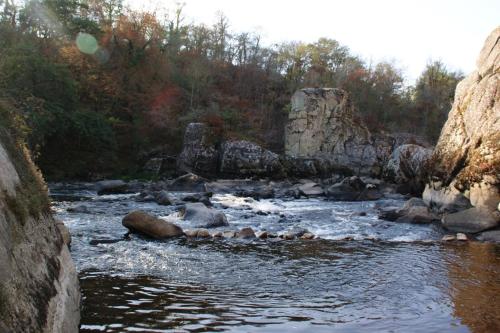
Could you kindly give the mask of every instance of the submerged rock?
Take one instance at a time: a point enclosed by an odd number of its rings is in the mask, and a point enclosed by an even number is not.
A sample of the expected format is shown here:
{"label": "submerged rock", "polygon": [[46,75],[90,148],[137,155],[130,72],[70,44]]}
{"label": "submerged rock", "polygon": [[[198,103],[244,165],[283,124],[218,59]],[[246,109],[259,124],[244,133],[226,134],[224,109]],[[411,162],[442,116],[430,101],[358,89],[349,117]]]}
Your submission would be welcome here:
{"label": "submerged rock", "polygon": [[182,228],[170,222],[158,218],[143,211],[133,211],[125,216],[122,221],[122,224],[132,232],[140,233],[156,239],[163,239],[177,237],[184,235]]}
{"label": "submerged rock", "polygon": [[198,223],[198,228],[213,228],[225,226],[229,226],[228,221],[224,213],[220,212],[213,208],[209,208],[202,203],[187,203],[181,213],[182,217],[185,221],[189,221]]}

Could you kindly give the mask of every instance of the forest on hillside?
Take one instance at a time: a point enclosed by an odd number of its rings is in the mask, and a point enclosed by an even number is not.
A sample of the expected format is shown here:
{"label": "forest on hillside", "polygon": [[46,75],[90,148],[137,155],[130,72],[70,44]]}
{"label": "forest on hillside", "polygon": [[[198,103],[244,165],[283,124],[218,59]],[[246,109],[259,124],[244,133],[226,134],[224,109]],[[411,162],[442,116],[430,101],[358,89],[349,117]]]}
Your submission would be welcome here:
{"label": "forest on hillside", "polygon": [[[28,144],[38,165],[49,179],[89,178],[101,175],[129,176],[138,175],[144,156],[154,149],[175,155],[181,150],[184,127],[191,121],[206,121],[220,136],[251,139],[276,152],[283,150],[283,133],[291,96],[297,89],[305,87],[338,87],[348,91],[359,113],[373,131],[408,132],[423,136],[432,143],[436,141],[451,106],[456,84],[463,77],[460,72],[449,71],[441,61],[430,61],[414,85],[406,85],[402,71],[397,64],[389,62],[368,63],[334,39],[322,38],[313,43],[289,42],[264,46],[258,33],[233,31],[229,19],[221,13],[216,14],[213,25],[190,24],[183,14],[183,7],[172,8],[167,15],[132,10],[124,6],[121,0],[30,0],[20,3],[10,0],[0,0],[0,109],[17,119],[17,132]],[[335,31],[324,32],[334,36]]]}

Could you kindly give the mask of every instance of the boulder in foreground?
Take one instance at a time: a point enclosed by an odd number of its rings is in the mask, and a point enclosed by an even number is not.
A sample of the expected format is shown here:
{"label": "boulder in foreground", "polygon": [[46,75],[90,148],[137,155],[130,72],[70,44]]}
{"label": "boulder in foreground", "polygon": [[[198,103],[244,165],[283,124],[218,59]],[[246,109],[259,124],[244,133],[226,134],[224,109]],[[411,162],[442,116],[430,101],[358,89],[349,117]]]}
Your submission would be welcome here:
{"label": "boulder in foreground", "polygon": [[139,233],[157,239],[165,239],[184,235],[182,228],[170,222],[158,218],[143,211],[133,211],[125,216],[122,221],[122,224],[132,232]]}

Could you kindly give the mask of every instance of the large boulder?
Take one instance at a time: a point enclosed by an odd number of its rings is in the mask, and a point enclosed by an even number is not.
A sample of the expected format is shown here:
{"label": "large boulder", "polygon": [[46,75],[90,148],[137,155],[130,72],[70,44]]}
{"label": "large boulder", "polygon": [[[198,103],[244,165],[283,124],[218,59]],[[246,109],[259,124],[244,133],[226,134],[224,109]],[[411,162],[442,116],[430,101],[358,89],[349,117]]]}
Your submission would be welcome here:
{"label": "large boulder", "polygon": [[426,180],[426,166],[432,153],[432,150],[415,144],[405,144],[398,147],[393,151],[389,160],[384,170],[384,177],[400,185],[400,192],[420,195],[424,189]]}
{"label": "large boulder", "polygon": [[77,274],[68,247],[70,240],[68,230],[51,216],[50,205],[46,188],[40,176],[31,162],[26,151],[13,137],[8,129],[9,119],[0,102],[0,332],[40,332],[69,333],[78,332],[80,316],[80,294]]}
{"label": "large boulder", "polygon": [[131,232],[138,233],[157,239],[165,239],[184,235],[182,228],[170,222],[158,218],[143,211],[133,211],[125,216],[122,221],[122,225],[130,230]]}
{"label": "large boulder", "polygon": [[237,141],[226,141],[221,148],[220,168],[219,170],[222,175],[231,177],[258,176],[283,177],[284,173],[284,169],[281,163],[278,155],[252,142],[241,140]]}
{"label": "large boulder", "polygon": [[492,211],[488,209],[472,207],[472,208],[455,213],[448,214],[443,216],[442,221],[443,227],[453,232],[476,233],[497,227],[500,223],[500,212],[496,211]]}
{"label": "large boulder", "polygon": [[183,144],[183,149],[177,161],[177,167],[179,171],[198,174],[207,177],[214,177],[217,173],[219,153],[215,146],[215,138],[210,129],[205,123],[189,123],[185,132]]}
{"label": "large boulder", "polygon": [[355,174],[378,174],[381,167],[372,136],[367,128],[360,119],[356,118],[353,105],[348,95],[344,90],[332,88],[305,88],[297,91],[292,97],[292,107],[286,127],[285,140],[285,151],[287,155],[302,158],[320,158],[329,160],[339,169],[346,169]]}
{"label": "large boulder", "polygon": [[229,225],[228,221],[224,213],[220,212],[213,208],[209,208],[202,203],[187,203],[181,213],[182,217],[186,221],[193,222],[197,224],[197,228],[213,228],[225,226]]}
{"label": "large boulder", "polygon": [[425,200],[437,207],[447,205],[461,195],[470,200],[470,204],[482,209],[496,210],[500,199],[500,90],[500,26],[488,36],[477,62],[477,69],[457,85],[454,103],[440,136],[431,160],[431,180],[427,185],[424,195]]}

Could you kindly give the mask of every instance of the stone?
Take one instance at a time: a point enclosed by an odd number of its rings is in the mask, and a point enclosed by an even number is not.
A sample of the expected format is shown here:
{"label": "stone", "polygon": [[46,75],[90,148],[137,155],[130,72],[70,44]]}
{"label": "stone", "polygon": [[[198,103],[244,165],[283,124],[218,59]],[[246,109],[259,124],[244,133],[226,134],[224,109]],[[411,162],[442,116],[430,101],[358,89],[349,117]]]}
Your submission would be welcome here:
{"label": "stone", "polygon": [[285,130],[285,151],[286,155],[298,158],[313,159],[325,159],[332,163],[337,170],[346,170],[354,174],[373,174],[379,172],[381,167],[372,135],[362,121],[355,117],[355,109],[346,91],[333,88],[307,88],[296,91],[292,98],[288,121]]}
{"label": "stone", "polygon": [[221,238],[223,237],[223,233],[220,231],[216,232],[211,235],[213,238]]}
{"label": "stone", "polygon": [[219,170],[221,175],[229,177],[266,176],[277,178],[282,178],[284,175],[284,168],[278,155],[252,142],[243,140],[237,141],[228,141],[224,142],[221,148],[220,168]]}
{"label": "stone", "polygon": [[199,229],[197,232],[197,237],[200,238],[210,238],[211,236],[211,235],[208,230],[204,229]]}
{"label": "stone", "polygon": [[500,49],[500,27],[496,27],[487,39],[477,61],[477,69],[468,76],[457,85],[453,105],[431,158],[429,190],[426,196],[438,209],[449,202],[449,196],[439,195],[431,191],[452,192],[458,192],[468,199],[473,206],[490,210],[497,205],[500,200],[499,192],[500,188],[500,90],[500,73],[499,69]]}
{"label": "stone", "polygon": [[379,209],[379,219],[383,219],[400,223],[426,224],[439,221],[439,217],[430,210],[422,199],[414,197],[408,200],[401,208],[395,207],[383,207]]}
{"label": "stone", "polygon": [[500,194],[499,185],[496,181],[494,177],[490,176],[484,176],[482,182],[473,183],[469,191],[469,198],[471,203],[474,207],[483,208],[491,210],[495,210],[500,204]]}
{"label": "stone", "polygon": [[490,231],[485,231],[478,234],[477,237],[478,240],[486,242],[500,243],[500,230],[488,230]]}
{"label": "stone", "polygon": [[168,189],[172,191],[195,192],[206,192],[205,184],[207,180],[204,178],[192,173],[188,173],[179,177],[175,179],[168,185]]}
{"label": "stone", "polygon": [[459,241],[467,241],[468,239],[467,235],[463,233],[457,233],[456,236],[456,240]]}
{"label": "stone", "polygon": [[456,236],[454,235],[444,235],[441,240],[441,241],[446,242],[452,241],[456,240]]}
{"label": "stone", "polygon": [[398,213],[402,215],[396,219],[395,222],[401,223],[424,224],[428,224],[437,221],[439,221],[439,217],[432,213],[427,207],[423,206],[414,206],[404,210],[404,209]]}
{"label": "stone", "polygon": [[452,213],[467,209],[472,207],[469,199],[459,190],[455,186],[455,182],[453,182],[448,186],[442,186],[440,182],[432,182],[427,184],[422,195],[423,199],[428,206],[440,213]]}
{"label": "stone", "polygon": [[238,196],[245,197],[249,197],[257,200],[264,199],[270,199],[275,197],[275,193],[274,189],[270,186],[259,186],[259,187],[249,190],[245,190],[236,192],[237,197]]}
{"label": "stone", "polygon": [[184,196],[181,200],[185,202],[200,202],[207,206],[208,207],[212,206],[210,199],[214,193],[210,192],[203,192],[201,193],[197,193],[186,196]]}
{"label": "stone", "polygon": [[455,213],[444,215],[442,219],[442,224],[444,228],[453,232],[472,233],[476,233],[497,227],[500,223],[500,213],[495,211],[490,211],[486,209],[474,208],[472,208]]}
{"label": "stone", "polygon": [[305,240],[311,240],[315,238],[315,235],[313,233],[307,232],[308,233],[304,233],[301,237],[300,235],[300,239]]}
{"label": "stone", "polygon": [[296,235],[290,232],[286,232],[288,233],[285,233],[281,235],[280,234],[280,238],[284,239],[285,240],[292,240],[296,238]]}
{"label": "stone", "polygon": [[401,217],[400,211],[400,207],[390,206],[388,207],[383,207],[379,209],[379,211],[378,218],[384,220],[391,221],[395,221],[400,217]]}
{"label": "stone", "polygon": [[424,190],[426,178],[426,166],[432,154],[432,150],[415,144],[406,144],[398,147],[393,151],[389,160],[384,169],[384,177],[389,180],[397,184],[404,185],[406,186],[398,188],[406,188],[405,192],[417,195],[421,195],[422,191]]}
{"label": "stone", "polygon": [[132,232],[139,233],[157,239],[165,239],[184,235],[182,228],[170,222],[158,218],[143,211],[134,211],[127,214],[122,221],[122,225],[127,228]]}
{"label": "stone", "polygon": [[229,226],[228,221],[224,213],[220,212],[213,208],[209,208],[202,203],[187,203],[181,213],[182,218],[186,221],[196,222],[198,224],[197,228],[212,228],[225,226]]}
{"label": "stone", "polygon": [[192,238],[196,238],[198,233],[198,230],[196,229],[188,229],[190,230],[185,230],[184,232],[187,237]]}
{"label": "stone", "polygon": [[127,183],[121,180],[104,180],[96,183],[95,186],[98,195],[117,194],[122,194],[127,193],[128,188]]}
{"label": "stone", "polygon": [[238,234],[234,231],[224,231],[223,233],[223,237],[226,238],[235,238],[237,235]]}
{"label": "stone", "polygon": [[256,238],[256,236],[252,228],[248,227],[244,227],[246,228],[242,228],[241,230],[237,232],[236,237],[239,238],[247,239]]}
{"label": "stone", "polygon": [[153,196],[155,197],[155,201],[157,204],[166,206],[171,205],[173,204],[175,200],[173,199],[167,191],[163,190],[158,192]]}
{"label": "stone", "polygon": [[55,222],[58,229],[63,239],[64,244],[65,244],[69,247],[71,244],[71,235],[69,230],[67,226],[61,221],[56,219]]}
{"label": "stone", "polygon": [[329,187],[326,191],[326,195],[330,200],[341,201],[363,201],[376,200],[380,199],[383,195],[374,185],[370,184],[365,184],[360,178],[356,176],[352,176],[344,179],[339,183],[333,185]]}
{"label": "stone", "polygon": [[268,237],[268,232],[266,231],[260,231],[262,232],[257,232],[256,235],[257,238],[262,239],[267,239]]}
{"label": "stone", "polygon": [[177,167],[180,172],[184,172],[198,174],[207,177],[214,177],[217,173],[217,168],[219,157],[219,153],[215,147],[216,138],[209,127],[203,123],[189,123],[185,131],[182,151],[177,160]]}
{"label": "stone", "polygon": [[324,195],[324,191],[322,187],[318,184],[313,182],[308,182],[304,184],[303,184],[298,187],[298,189],[300,193],[308,197],[313,197],[322,196]]}

